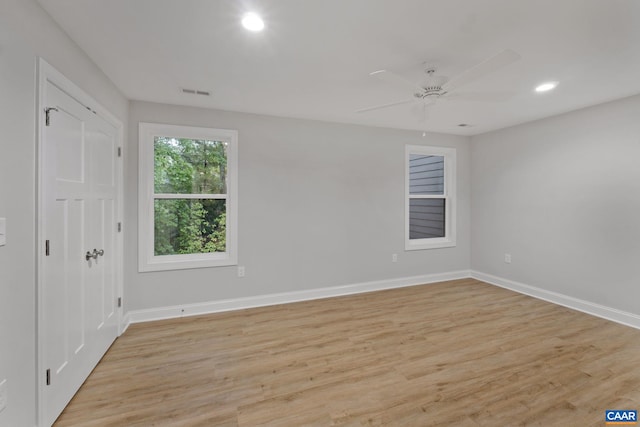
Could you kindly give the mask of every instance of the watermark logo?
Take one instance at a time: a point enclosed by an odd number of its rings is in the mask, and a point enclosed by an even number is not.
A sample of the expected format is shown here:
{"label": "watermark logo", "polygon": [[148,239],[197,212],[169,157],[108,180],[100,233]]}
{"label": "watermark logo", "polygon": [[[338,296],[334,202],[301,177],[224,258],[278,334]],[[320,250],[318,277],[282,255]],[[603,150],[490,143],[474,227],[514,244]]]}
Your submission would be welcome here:
{"label": "watermark logo", "polygon": [[606,425],[635,425],[638,423],[637,410],[605,410],[605,419]]}

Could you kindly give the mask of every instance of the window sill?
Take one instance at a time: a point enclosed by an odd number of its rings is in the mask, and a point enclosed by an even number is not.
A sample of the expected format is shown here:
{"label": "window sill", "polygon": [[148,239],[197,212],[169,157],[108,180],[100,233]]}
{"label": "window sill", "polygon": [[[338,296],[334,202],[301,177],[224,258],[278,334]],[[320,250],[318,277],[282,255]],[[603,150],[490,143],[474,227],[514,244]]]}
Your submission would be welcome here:
{"label": "window sill", "polygon": [[146,260],[140,260],[138,271],[141,272],[167,271],[174,270],[192,269],[231,266],[237,265],[237,257],[232,256],[228,253],[219,253],[215,254],[174,255],[160,256],[156,256]]}
{"label": "window sill", "polygon": [[457,246],[455,240],[450,239],[446,238],[441,239],[427,239],[411,241],[407,241],[405,244],[405,251],[422,250],[444,248]]}

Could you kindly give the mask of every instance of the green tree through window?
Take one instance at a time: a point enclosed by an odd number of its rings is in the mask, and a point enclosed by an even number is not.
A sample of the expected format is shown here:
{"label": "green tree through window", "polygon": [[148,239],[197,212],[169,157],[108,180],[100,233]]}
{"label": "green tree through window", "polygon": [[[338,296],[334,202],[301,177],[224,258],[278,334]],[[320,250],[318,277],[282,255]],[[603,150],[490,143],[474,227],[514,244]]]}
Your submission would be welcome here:
{"label": "green tree through window", "polygon": [[225,252],[226,246],[227,142],[158,136],[154,138],[154,254],[159,255],[193,254],[198,253]]}

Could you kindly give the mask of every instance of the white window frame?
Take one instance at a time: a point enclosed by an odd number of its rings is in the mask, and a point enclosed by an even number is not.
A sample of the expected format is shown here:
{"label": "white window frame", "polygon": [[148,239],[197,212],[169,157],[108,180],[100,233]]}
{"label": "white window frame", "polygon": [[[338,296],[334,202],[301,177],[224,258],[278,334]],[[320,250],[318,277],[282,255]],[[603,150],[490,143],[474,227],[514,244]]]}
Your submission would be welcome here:
{"label": "white window frame", "polygon": [[[452,247],[456,246],[456,148],[450,148],[414,145],[407,145],[405,148],[405,251]],[[430,198],[437,199],[445,198],[445,236],[436,238],[410,239],[409,229],[410,199],[421,199],[426,199]],[[443,195],[410,195],[410,156],[414,154],[423,155],[432,155],[444,157],[444,190]]]}
{"label": "white window frame", "polygon": [[[139,122],[139,203],[138,220],[139,272],[146,272],[238,265],[237,245],[238,167],[238,134],[236,130],[231,130]],[[154,141],[157,136],[219,141],[227,142],[227,195],[214,195],[218,198],[226,199],[227,218],[226,223],[226,252],[171,255],[155,256],[154,251],[154,201],[157,197],[154,191]],[[200,198],[198,194],[168,195],[162,198]]]}

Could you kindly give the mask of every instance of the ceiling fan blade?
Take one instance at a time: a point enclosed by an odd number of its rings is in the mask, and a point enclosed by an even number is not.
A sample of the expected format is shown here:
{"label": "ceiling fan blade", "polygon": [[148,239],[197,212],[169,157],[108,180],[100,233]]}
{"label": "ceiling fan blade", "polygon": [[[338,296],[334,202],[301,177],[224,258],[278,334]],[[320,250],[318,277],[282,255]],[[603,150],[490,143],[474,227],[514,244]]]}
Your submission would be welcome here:
{"label": "ceiling fan blade", "polygon": [[515,96],[515,92],[505,91],[501,92],[461,92],[449,93],[441,97],[441,99],[448,100],[458,101],[483,102],[503,102],[507,101]]}
{"label": "ceiling fan blade", "polygon": [[508,65],[520,59],[520,55],[513,51],[514,50],[507,49],[487,59],[455,76],[442,86],[442,90],[450,91],[472,82],[482,77]]}
{"label": "ceiling fan blade", "polygon": [[389,83],[404,90],[410,90],[414,92],[422,92],[425,90],[423,88],[399,75],[390,71],[384,70],[380,70],[370,73],[369,75],[376,78]]}
{"label": "ceiling fan blade", "polygon": [[357,110],[356,113],[361,113],[375,110],[380,109],[406,104],[411,103],[415,101],[414,99],[410,99],[408,100],[398,101],[396,102],[385,104],[380,105]]}

